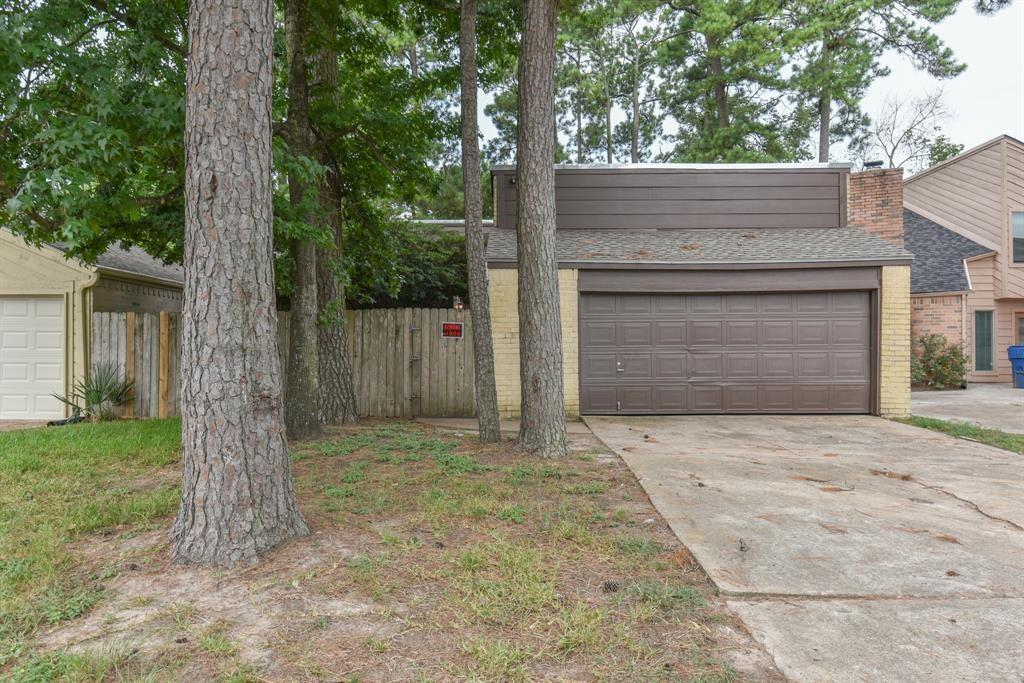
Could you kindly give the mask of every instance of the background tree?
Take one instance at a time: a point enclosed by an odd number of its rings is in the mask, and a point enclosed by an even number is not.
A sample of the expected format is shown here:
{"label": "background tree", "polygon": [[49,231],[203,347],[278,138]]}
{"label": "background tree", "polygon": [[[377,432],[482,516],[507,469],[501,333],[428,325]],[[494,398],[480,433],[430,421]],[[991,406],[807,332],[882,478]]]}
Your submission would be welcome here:
{"label": "background tree", "polygon": [[496,385],[487,275],[486,244],[482,223],[482,195],[480,181],[481,171],[477,115],[477,9],[476,0],[461,0],[459,41],[460,53],[460,90],[463,180],[464,184],[466,260],[470,306],[473,317],[474,381],[480,440],[484,442],[499,442],[501,437]]}
{"label": "background tree", "polygon": [[521,417],[520,444],[530,452],[545,457],[562,457],[567,451],[563,386],[563,364],[557,263],[555,249],[555,188],[554,167],[555,149],[554,84],[557,0],[524,0],[522,36],[518,77],[519,92],[517,138],[518,282],[518,302],[520,347]]}
{"label": "background tree", "polygon": [[950,117],[942,99],[942,92],[937,90],[920,97],[904,100],[891,95],[885,99],[879,114],[872,122],[870,128],[854,139],[851,150],[857,159],[865,161],[881,157],[889,168],[902,167],[911,174],[927,166],[934,141],[940,136],[941,124]]}
{"label": "background tree", "polygon": [[941,162],[952,158],[960,154],[964,148],[964,144],[953,142],[943,134],[939,134],[931,141],[928,152],[928,159],[927,166],[932,166]]}
{"label": "background tree", "polygon": [[271,123],[273,8],[271,0],[193,0],[190,13],[185,132],[185,285],[182,316],[182,438],[184,469],[181,506],[172,530],[172,558],[177,562],[228,566],[255,561],[260,554],[286,540],[309,533],[295,500],[283,424],[280,362],[278,357],[272,252]]}
{"label": "background tree", "polygon": [[[320,401],[318,344],[317,255],[318,222],[315,218],[317,185],[308,183],[301,163],[294,163],[288,175],[288,192],[292,210],[301,228],[289,243],[293,263],[291,303],[289,325],[288,381],[286,386],[285,415],[288,438],[295,440],[311,439],[320,435]],[[290,154],[304,161],[313,157],[314,136],[310,121],[307,39],[308,23],[308,0],[285,0],[284,24],[287,61],[287,119],[281,127]]]}

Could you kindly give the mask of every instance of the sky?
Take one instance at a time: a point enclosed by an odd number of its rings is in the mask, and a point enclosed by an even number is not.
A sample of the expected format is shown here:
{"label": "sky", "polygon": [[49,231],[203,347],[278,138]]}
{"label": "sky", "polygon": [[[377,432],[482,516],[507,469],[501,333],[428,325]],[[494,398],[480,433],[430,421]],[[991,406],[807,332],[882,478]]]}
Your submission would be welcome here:
{"label": "sky", "polygon": [[[875,82],[869,90],[863,103],[863,110],[870,115],[878,114],[887,95],[918,97],[937,88],[942,88],[944,101],[952,116],[941,125],[947,137],[970,148],[1005,133],[1024,141],[1024,0],[1015,0],[1011,6],[993,15],[981,16],[974,11],[972,1],[966,0],[955,15],[934,27],[934,31],[954,52],[958,59],[968,66],[957,78],[941,81],[914,69],[908,60],[895,53],[887,53],[882,60],[892,71],[890,75]],[[480,129],[485,137],[494,136],[495,129],[483,112],[483,107],[493,99],[487,93],[480,93]],[[844,145],[833,146],[833,160],[846,161]],[[816,144],[816,137],[808,142],[809,149]]]}

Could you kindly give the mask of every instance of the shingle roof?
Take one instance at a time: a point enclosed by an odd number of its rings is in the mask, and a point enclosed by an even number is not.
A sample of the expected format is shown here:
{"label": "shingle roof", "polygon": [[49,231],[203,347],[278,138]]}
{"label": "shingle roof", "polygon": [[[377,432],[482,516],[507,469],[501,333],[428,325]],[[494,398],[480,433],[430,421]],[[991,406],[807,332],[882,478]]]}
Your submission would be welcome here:
{"label": "shingle roof", "polygon": [[911,293],[965,291],[969,289],[969,283],[963,263],[964,259],[992,252],[991,250],[906,208],[904,214],[905,248],[915,256],[912,268]]}
{"label": "shingle roof", "polygon": [[[803,263],[849,261],[910,260],[911,254],[880,238],[855,228],[764,229],[622,230],[558,230],[556,251],[559,262],[655,264],[738,264]],[[488,235],[487,258],[489,262],[515,262],[517,250],[515,230],[494,230]]]}
{"label": "shingle roof", "polygon": [[[97,258],[95,265],[101,270],[124,273],[158,279],[181,285],[184,283],[184,271],[182,266],[175,264],[166,264],[151,256],[142,249],[135,245],[125,250],[115,245],[110,247]],[[58,243],[51,245],[62,251],[66,251],[65,245]]]}

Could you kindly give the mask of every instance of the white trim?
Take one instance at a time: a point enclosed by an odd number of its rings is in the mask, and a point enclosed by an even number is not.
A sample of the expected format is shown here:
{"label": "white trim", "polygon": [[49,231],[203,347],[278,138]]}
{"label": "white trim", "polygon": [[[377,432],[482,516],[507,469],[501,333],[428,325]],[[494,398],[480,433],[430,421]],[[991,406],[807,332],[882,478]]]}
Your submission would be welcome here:
{"label": "white trim", "polygon": [[968,260],[966,259],[962,259],[962,263],[967,281],[967,291],[973,291],[973,285],[968,266]]}

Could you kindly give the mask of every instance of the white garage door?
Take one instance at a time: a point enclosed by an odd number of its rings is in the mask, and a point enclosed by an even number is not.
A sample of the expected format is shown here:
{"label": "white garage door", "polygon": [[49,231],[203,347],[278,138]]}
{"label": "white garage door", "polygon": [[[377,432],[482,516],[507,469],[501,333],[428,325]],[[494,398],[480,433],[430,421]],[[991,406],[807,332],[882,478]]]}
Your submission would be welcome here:
{"label": "white garage door", "polygon": [[64,416],[63,404],[51,394],[64,394],[65,326],[62,297],[32,297],[0,296],[0,419],[27,420],[60,418]]}

